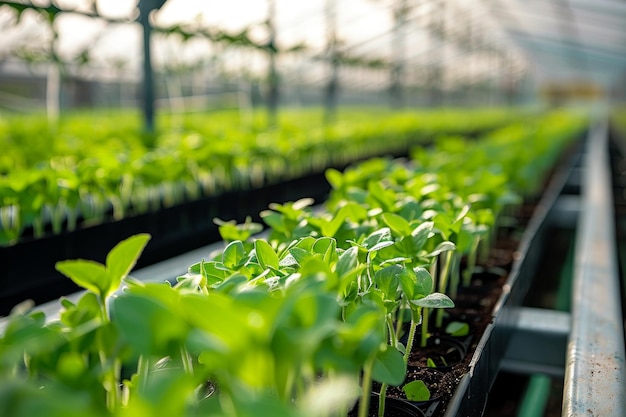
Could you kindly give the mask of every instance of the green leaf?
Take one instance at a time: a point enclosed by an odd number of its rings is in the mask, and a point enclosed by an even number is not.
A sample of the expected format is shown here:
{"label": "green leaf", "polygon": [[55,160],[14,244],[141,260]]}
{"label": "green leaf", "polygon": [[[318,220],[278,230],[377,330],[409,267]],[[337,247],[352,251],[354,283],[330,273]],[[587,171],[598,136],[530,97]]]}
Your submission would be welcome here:
{"label": "green leaf", "polygon": [[430,398],[430,392],[425,383],[421,380],[417,380],[409,383],[403,386],[403,390],[408,400],[417,402],[428,401]]}
{"label": "green leaf", "polygon": [[345,214],[341,210],[330,220],[320,218],[317,219],[320,221],[320,225],[322,235],[328,237],[334,237],[341,227],[345,219]]}
{"label": "green leaf", "polygon": [[339,171],[333,168],[330,168],[325,171],[325,176],[327,180],[331,185],[334,189],[340,189],[344,183],[343,176],[343,174]]}
{"label": "green leaf", "polygon": [[405,273],[406,269],[404,266],[395,264],[386,267],[376,272],[374,276],[374,280],[377,286],[385,295],[387,300],[396,300],[398,293],[399,277]]}
{"label": "green leaf", "polygon": [[370,181],[368,184],[369,197],[372,198],[379,203],[382,208],[387,211],[391,211],[395,202],[395,193],[392,191],[386,189],[380,181]]}
{"label": "green leaf", "polygon": [[382,241],[369,248],[368,252],[373,252],[378,251],[387,247],[392,246],[395,244],[393,241]]}
{"label": "green leaf", "polygon": [[265,210],[260,213],[260,216],[266,224],[266,225],[270,227],[275,231],[281,233],[286,233],[288,232],[283,219],[283,215],[270,210]]}
{"label": "green leaf", "polygon": [[309,251],[299,247],[293,247],[289,249],[289,253],[293,256],[298,263],[298,264],[302,265],[307,259],[313,256],[313,254],[309,252]]}
{"label": "green leaf", "polygon": [[426,256],[430,257],[434,257],[437,256],[442,253],[448,251],[454,251],[456,248],[455,244],[449,241],[444,241],[439,244],[434,250],[426,255]]}
{"label": "green leaf", "polygon": [[428,239],[432,230],[434,226],[434,222],[424,222],[419,225],[413,230],[411,234],[413,238],[413,242],[417,251],[421,250]]}
{"label": "green leaf", "polygon": [[280,260],[279,265],[281,269],[284,268],[288,268],[297,267],[299,264],[295,257],[289,253],[288,253],[281,259]]}
{"label": "green leaf", "polygon": [[232,270],[237,268],[241,264],[245,257],[245,250],[242,241],[236,240],[227,245],[223,252],[222,257],[222,262],[224,266]]}
{"label": "green leaf", "polygon": [[433,217],[434,227],[439,230],[444,239],[449,239],[452,226],[452,221],[450,217],[445,213],[439,213]]}
{"label": "green leaf", "polygon": [[266,269],[268,268],[279,269],[279,260],[278,256],[270,244],[265,241],[261,239],[257,239],[254,243],[255,250],[257,259],[262,268]]}
{"label": "green leaf", "polygon": [[415,289],[415,296],[421,295],[425,296],[432,293],[434,284],[433,279],[429,271],[422,267],[416,267],[414,271],[416,275]]}
{"label": "green leaf", "polygon": [[297,241],[297,243],[293,246],[311,252],[314,244],[316,240],[314,237],[310,236],[306,236]]}
{"label": "green leaf", "polygon": [[212,285],[223,281],[227,276],[227,271],[220,262],[212,261],[202,262],[195,264],[190,267],[190,273],[200,273],[206,280],[208,285]]}
{"label": "green leaf", "polygon": [[447,295],[440,293],[431,293],[425,297],[418,299],[409,301],[415,305],[420,307],[433,308],[454,308],[454,303]]}
{"label": "green leaf", "polygon": [[69,260],[57,262],[55,266],[57,270],[67,276],[76,284],[81,287],[104,297],[111,285],[110,279],[106,269],[103,265],[97,262],[81,259]]}
{"label": "green leaf", "polygon": [[335,271],[338,275],[341,278],[348,274],[348,273],[356,268],[358,260],[358,246],[353,246],[343,252],[339,257],[337,263],[335,267]]}
{"label": "green leaf", "polygon": [[374,247],[379,243],[389,241],[393,242],[391,235],[390,229],[388,227],[384,227],[372,233],[364,240],[363,245],[368,250]]}
{"label": "green leaf", "polygon": [[84,359],[80,353],[76,352],[65,352],[61,354],[57,363],[57,371],[62,380],[67,381],[77,381],[87,369]]}
{"label": "green leaf", "polygon": [[329,250],[334,250],[336,247],[336,240],[331,237],[322,237],[317,239],[316,239],[312,247],[313,252],[320,254],[326,257]]}
{"label": "green leaf", "polygon": [[329,263],[333,262],[337,259],[336,246],[336,239],[329,237],[323,237],[316,239],[311,249],[314,254],[319,254],[325,262]]}
{"label": "green leaf", "polygon": [[471,205],[469,204],[464,204],[461,210],[456,217],[454,221],[454,223],[458,223],[459,222],[466,217],[469,212],[471,207]]}
{"label": "green leaf", "polygon": [[406,236],[411,235],[412,230],[410,225],[408,221],[402,217],[394,213],[383,213],[381,217],[384,223],[393,231],[400,236]]}
{"label": "green leaf", "polygon": [[121,281],[131,270],[135,265],[137,260],[150,239],[150,234],[140,234],[129,237],[117,244],[108,254],[106,260],[106,268],[109,275],[109,287],[105,288],[104,295],[106,296],[117,290],[120,285]]}
{"label": "green leaf", "polygon": [[360,222],[367,218],[368,214],[366,209],[361,205],[354,202],[349,202],[339,210],[343,212],[345,218],[348,218],[355,222]]}
{"label": "green leaf", "polygon": [[398,386],[404,381],[406,374],[406,365],[404,361],[403,356],[396,348],[389,346],[384,350],[379,352],[375,359],[372,374],[372,378],[378,382],[382,383],[386,383],[393,386]]}
{"label": "green leaf", "polygon": [[24,355],[33,356],[42,355],[46,357],[52,357],[57,353],[59,348],[67,342],[64,334],[49,327],[44,326],[44,320],[35,316],[10,315],[8,319],[6,327],[3,333],[0,337],[0,367],[13,367],[24,358]]}
{"label": "green leaf", "polygon": [[111,304],[111,314],[115,317],[113,321],[121,336],[134,350],[138,354],[150,354],[163,355],[168,354],[170,349],[186,340],[187,334],[187,328],[176,314],[157,298],[143,295],[126,294],[115,298]]}
{"label": "green leaf", "polygon": [[468,335],[470,330],[469,324],[465,322],[453,321],[446,326],[445,331],[448,334],[455,337]]}

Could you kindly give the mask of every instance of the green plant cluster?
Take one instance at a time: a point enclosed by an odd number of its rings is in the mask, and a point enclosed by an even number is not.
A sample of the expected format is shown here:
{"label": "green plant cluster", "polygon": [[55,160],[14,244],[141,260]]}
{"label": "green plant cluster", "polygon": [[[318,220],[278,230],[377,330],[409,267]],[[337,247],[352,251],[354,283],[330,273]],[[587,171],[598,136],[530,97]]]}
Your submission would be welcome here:
{"label": "green plant cluster", "polygon": [[[476,242],[486,242],[504,212],[530,190],[523,166],[531,165],[543,173],[583,127],[582,120],[562,113],[540,118],[525,129],[509,129],[509,141],[500,133],[460,146],[458,138],[444,140],[432,149],[416,151],[412,161],[375,158],[345,171],[326,171],[334,190],[324,207],[312,207],[310,199],[270,206],[261,216],[270,229],[264,237],[254,235],[254,224],[221,223],[220,230],[225,243],[224,249],[193,265],[173,283],[144,283],[127,277],[150,236],[136,235],[115,246],[104,265],[82,259],[59,262],[56,268],[88,291],[76,304],[62,298],[60,319],[48,322],[42,313],[16,310],[10,317],[0,341],[0,414],[16,417],[121,416],[344,416],[358,402],[358,417],[366,417],[373,380],[382,384],[379,411],[383,416],[386,386],[404,384],[408,356],[420,321],[422,344],[428,336],[428,312],[453,306],[453,286],[464,276],[458,261],[476,251]],[[405,322],[411,323],[406,345],[400,342]],[[408,392],[422,392],[424,387],[407,383]],[[550,153],[550,160],[533,152]],[[464,155],[463,164],[451,163]],[[484,159],[484,153],[498,157]]]}
{"label": "green plant cluster", "polygon": [[468,133],[493,128],[514,117],[510,112],[496,110],[411,112],[393,113],[385,110],[345,109],[333,125],[322,125],[323,114],[320,110],[284,111],[275,130],[266,128],[265,113],[245,115],[232,111],[167,116],[160,121],[160,132],[155,136],[142,135],[138,115],[119,113],[81,113],[66,115],[58,127],[51,129],[43,116],[20,116],[0,117],[0,143],[4,152],[0,156],[0,246],[18,242],[28,228],[33,238],[74,230],[79,227],[155,210],[232,189],[243,189],[281,181],[374,155],[405,150],[410,146],[430,140],[438,133]]}

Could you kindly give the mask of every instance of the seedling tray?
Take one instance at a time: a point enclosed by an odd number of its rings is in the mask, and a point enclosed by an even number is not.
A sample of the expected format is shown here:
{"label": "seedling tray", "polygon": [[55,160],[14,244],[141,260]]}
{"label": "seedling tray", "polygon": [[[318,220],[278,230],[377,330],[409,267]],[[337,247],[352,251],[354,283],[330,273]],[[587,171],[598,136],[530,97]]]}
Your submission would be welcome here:
{"label": "seedling tray", "polygon": [[512,334],[517,324],[519,308],[533,280],[538,267],[552,220],[551,213],[558,196],[565,192],[576,168],[576,164],[580,160],[578,151],[583,144],[577,142],[574,151],[556,170],[535,208],[534,212],[525,229],[512,266],[501,294],[493,310],[493,320],[486,328],[476,345],[468,372],[462,376],[456,389],[443,414],[444,417],[456,417],[479,416],[483,414],[487,403],[489,393],[498,373]]}
{"label": "seedling tray", "polygon": [[55,263],[62,260],[82,258],[103,262],[108,251],[121,240],[138,233],[149,233],[153,237],[136,266],[143,267],[220,240],[218,228],[212,219],[234,220],[240,223],[249,215],[253,221],[261,221],[257,214],[273,202],[283,202],[309,197],[317,201],[323,201],[331,188],[322,173],[315,173],[303,177],[254,189],[226,192],[214,197],[209,197],[163,209],[157,212],[142,214],[57,235],[22,242],[12,246],[0,248],[0,315],[7,315],[13,306],[26,299],[31,299],[38,304],[75,292],[80,289],[55,269]]}

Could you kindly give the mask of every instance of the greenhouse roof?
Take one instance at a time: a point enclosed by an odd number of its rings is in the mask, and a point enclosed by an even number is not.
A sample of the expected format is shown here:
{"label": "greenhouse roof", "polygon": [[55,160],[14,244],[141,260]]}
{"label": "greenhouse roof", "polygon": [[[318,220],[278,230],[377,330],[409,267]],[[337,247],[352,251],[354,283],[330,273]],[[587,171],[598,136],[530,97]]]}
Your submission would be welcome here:
{"label": "greenhouse roof", "polygon": [[[504,62],[508,60],[508,77],[520,77],[530,66],[540,82],[565,81],[613,86],[626,80],[626,3],[622,0],[443,0],[334,0],[311,0],[303,3],[290,0],[273,0],[276,5],[276,45],[287,50],[301,43],[308,47],[305,52],[285,60],[287,73],[300,77],[309,70],[319,83],[324,81],[324,71],[313,72],[314,64],[329,60],[328,4],[336,4],[337,41],[348,58],[364,63],[390,63],[399,59],[393,44],[397,42],[398,10],[406,10],[404,33],[405,52],[399,55],[417,84],[427,82],[426,71],[446,65],[449,81],[478,82],[492,76],[494,57]],[[0,5],[12,3],[59,7],[88,13],[94,10],[114,24],[108,25],[98,19],[67,13],[60,19],[58,53],[67,61],[76,61],[84,48],[88,48],[93,67],[111,67],[125,62],[128,72],[137,73],[141,56],[140,27],[135,24],[138,0],[118,0],[114,2],[99,0],[0,0]],[[153,19],[158,26],[187,25],[222,29],[233,35],[244,30],[259,43],[267,42],[268,0],[231,0],[227,2],[200,2],[193,0],[167,0]],[[198,56],[217,55],[229,60],[227,68],[234,72],[265,67],[263,60],[218,48],[208,49],[206,45],[192,42],[183,47],[159,39],[154,56],[157,66],[196,61]],[[0,57],[8,56],[11,51],[31,50],[32,55],[42,52],[32,45],[44,45],[51,35],[45,35],[45,26],[25,12],[21,25],[12,25],[9,10],[0,8],[0,29],[6,42],[0,45]]]}
{"label": "greenhouse roof", "polygon": [[527,52],[529,59],[542,77],[549,80],[558,79],[587,80],[611,86],[623,78],[626,71],[626,2],[619,0],[494,0],[490,5],[491,10],[510,38]]}

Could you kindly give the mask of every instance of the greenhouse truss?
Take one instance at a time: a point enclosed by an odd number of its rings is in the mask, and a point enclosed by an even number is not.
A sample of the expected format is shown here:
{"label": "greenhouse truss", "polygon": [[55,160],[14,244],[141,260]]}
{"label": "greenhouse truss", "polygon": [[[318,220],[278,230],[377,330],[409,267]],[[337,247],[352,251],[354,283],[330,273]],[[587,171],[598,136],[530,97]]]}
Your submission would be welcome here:
{"label": "greenhouse truss", "polygon": [[626,308],[626,5],[617,0],[233,0],[228,2],[179,0],[0,0],[0,293],[0,416],[95,417],[171,416],[401,417],[626,416],[625,339]]}

